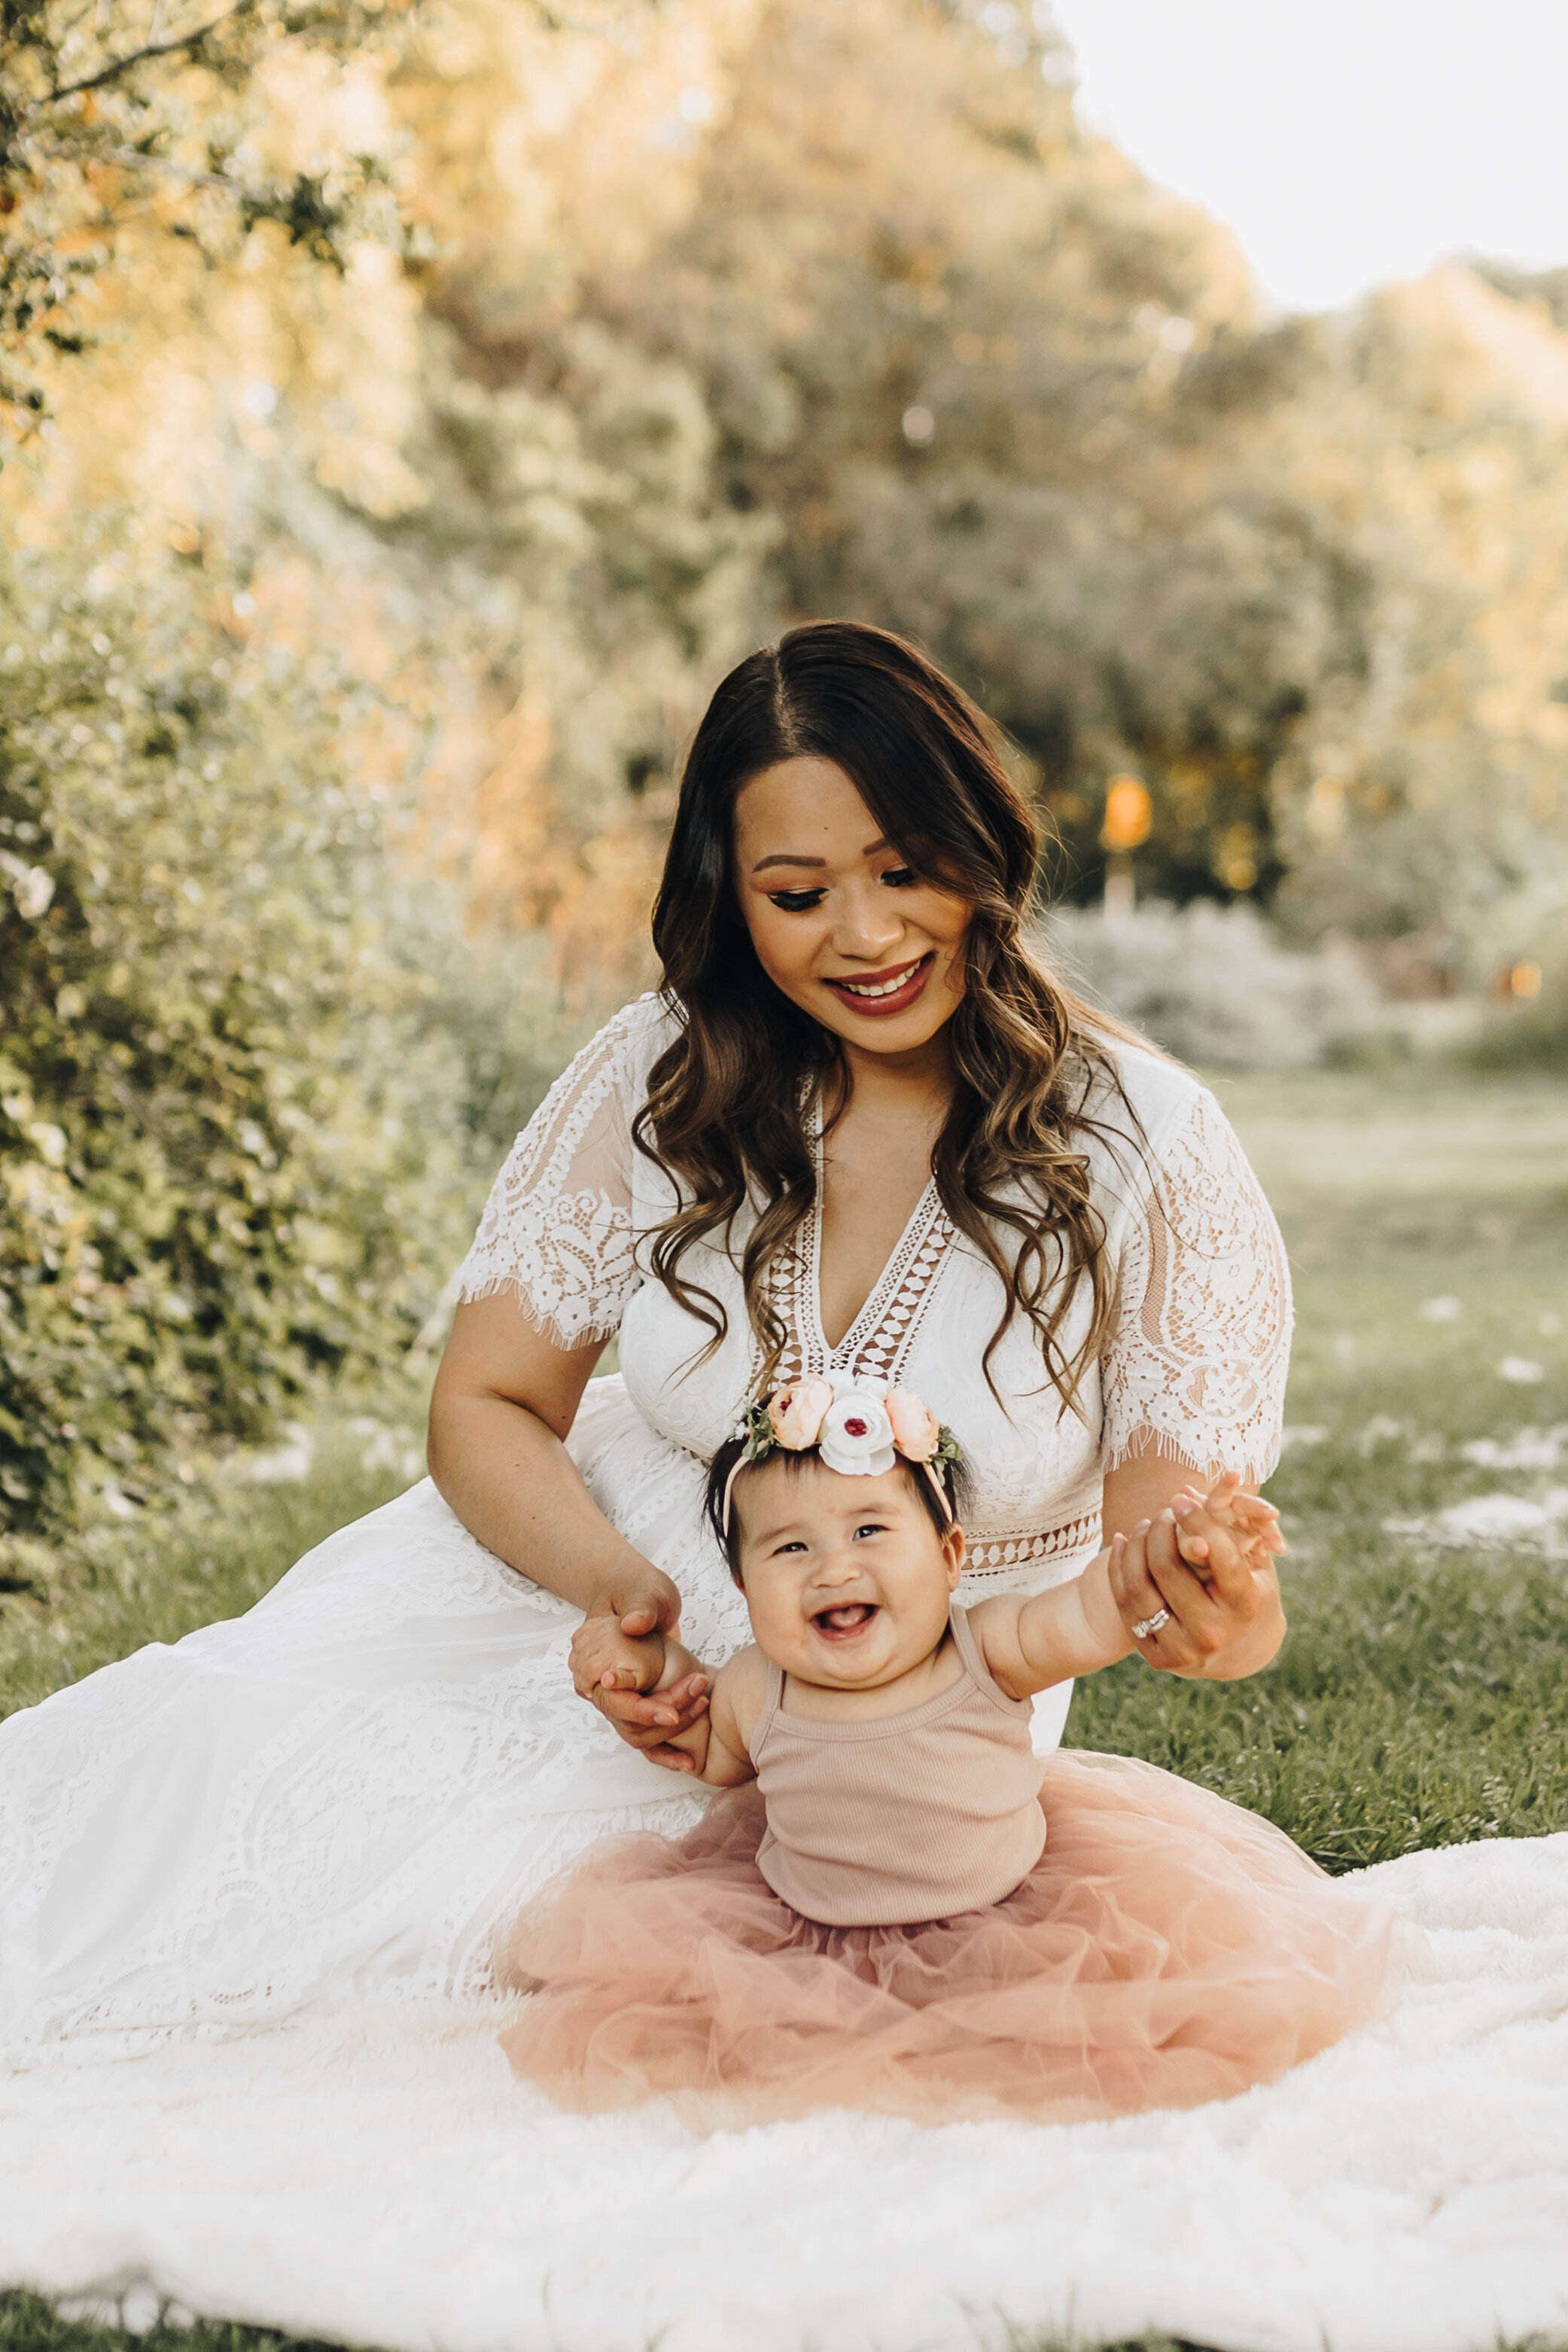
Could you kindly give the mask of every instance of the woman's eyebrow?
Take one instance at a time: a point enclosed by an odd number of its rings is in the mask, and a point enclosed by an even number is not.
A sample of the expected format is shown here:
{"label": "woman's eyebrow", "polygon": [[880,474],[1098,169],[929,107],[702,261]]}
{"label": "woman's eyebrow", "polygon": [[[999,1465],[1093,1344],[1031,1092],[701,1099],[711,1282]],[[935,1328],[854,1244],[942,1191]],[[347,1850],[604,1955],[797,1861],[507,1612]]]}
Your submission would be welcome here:
{"label": "woman's eyebrow", "polygon": [[[820,857],[795,854],[775,853],[758,860],[750,871],[757,874],[769,867],[782,865],[822,868],[829,862]],[[892,845],[883,836],[865,847],[861,854],[862,857],[869,857]]]}

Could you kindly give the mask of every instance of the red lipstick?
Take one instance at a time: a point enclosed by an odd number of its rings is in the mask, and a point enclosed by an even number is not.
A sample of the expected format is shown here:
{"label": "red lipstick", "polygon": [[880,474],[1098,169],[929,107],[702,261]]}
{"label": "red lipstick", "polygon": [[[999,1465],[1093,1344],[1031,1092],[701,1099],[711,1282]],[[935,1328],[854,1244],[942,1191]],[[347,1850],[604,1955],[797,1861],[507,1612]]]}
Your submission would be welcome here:
{"label": "red lipstick", "polygon": [[[877,1018],[901,1013],[918,999],[928,979],[935,961],[935,950],[930,950],[912,963],[890,967],[882,971],[852,975],[837,976],[824,982],[845,1008],[863,1017]],[[869,987],[885,988],[887,992],[869,997],[857,992]],[[897,981],[902,984],[888,989],[887,983]]]}

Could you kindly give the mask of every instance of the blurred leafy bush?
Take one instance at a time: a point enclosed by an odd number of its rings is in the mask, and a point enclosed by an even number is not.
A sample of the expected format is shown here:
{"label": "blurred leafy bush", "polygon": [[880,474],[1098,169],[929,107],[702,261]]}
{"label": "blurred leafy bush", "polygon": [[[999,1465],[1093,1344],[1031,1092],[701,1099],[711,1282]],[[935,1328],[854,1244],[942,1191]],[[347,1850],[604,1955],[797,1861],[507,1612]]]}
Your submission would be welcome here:
{"label": "blurred leafy bush", "polygon": [[314,1370],[374,1358],[417,1330],[465,1234],[469,1070],[447,1033],[428,890],[413,898],[399,882],[386,810],[354,797],[339,769],[335,678],[319,663],[251,654],[193,604],[193,583],[176,572],[125,584],[71,553],[5,559],[0,573],[0,959],[5,976],[0,1044],[0,1528],[43,1532],[99,1499],[140,1498],[153,1451],[208,1435],[252,1436]]}
{"label": "blurred leafy bush", "polygon": [[1379,1030],[1378,993],[1354,951],[1341,941],[1305,951],[1288,949],[1252,908],[1241,903],[1224,908],[1198,899],[1181,910],[1155,901],[1121,916],[1064,908],[1051,913],[1042,940],[1050,959],[1093,998],[1182,1058],[1207,1066],[1259,1069],[1301,1067],[1322,1062],[1332,1050]]}

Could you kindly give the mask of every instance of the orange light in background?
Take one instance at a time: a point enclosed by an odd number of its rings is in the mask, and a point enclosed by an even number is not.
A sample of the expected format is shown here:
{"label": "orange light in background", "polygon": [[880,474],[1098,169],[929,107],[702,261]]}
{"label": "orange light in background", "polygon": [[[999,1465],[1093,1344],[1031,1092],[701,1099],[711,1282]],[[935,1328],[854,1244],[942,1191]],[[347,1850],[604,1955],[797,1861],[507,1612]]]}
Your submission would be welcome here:
{"label": "orange light in background", "polygon": [[1129,852],[1145,843],[1152,826],[1152,801],[1145,783],[1130,774],[1119,773],[1108,781],[1104,817],[1101,836],[1102,845],[1112,852]]}
{"label": "orange light in background", "polygon": [[1510,993],[1516,998],[1528,1000],[1538,996],[1542,989],[1542,976],[1540,965],[1532,961],[1524,961],[1514,964],[1510,970],[1508,977]]}

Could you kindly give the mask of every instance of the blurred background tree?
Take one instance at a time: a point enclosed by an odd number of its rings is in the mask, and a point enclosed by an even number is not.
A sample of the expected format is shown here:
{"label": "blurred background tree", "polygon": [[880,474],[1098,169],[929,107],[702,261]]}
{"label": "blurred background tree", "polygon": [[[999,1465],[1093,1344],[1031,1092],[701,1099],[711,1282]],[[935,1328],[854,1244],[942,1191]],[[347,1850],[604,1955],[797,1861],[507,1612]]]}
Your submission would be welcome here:
{"label": "blurred background tree", "polygon": [[1085,908],[1103,897],[1107,786],[1130,775],[1150,794],[1139,896],[1246,913],[1228,931],[1172,932],[1147,968],[1263,958],[1292,1060],[1318,1049],[1350,963],[1321,985],[1279,958],[1348,938],[1384,981],[1409,992],[1568,989],[1568,309],[1560,278],[1453,267],[1333,318],[1261,321],[1234,240],[1082,126],[1049,10],[993,0],[588,0],[559,20],[541,0],[131,1],[110,9],[27,0],[0,33],[0,292],[14,449],[0,480],[8,636],[0,645],[7,1099],[0,1157],[12,1201],[4,1394],[16,1522],[43,1523],[112,1479],[127,1494],[169,1431],[251,1431],[311,1366],[373,1362],[430,1316],[486,1170],[573,1040],[647,978],[645,919],[682,746],[716,676],[747,648],[796,618],[844,611],[915,634],[997,714],[1059,838],[1058,887]]}
{"label": "blurred background tree", "polygon": [[94,299],[129,230],[186,240],[211,257],[230,250],[264,219],[280,226],[290,243],[340,272],[358,238],[378,233],[396,240],[402,228],[384,157],[339,140],[310,156],[284,154],[268,121],[283,76],[345,63],[361,79],[383,68],[412,0],[116,0],[116,5],[61,5],[58,0],[10,0],[0,20],[0,339],[12,362],[0,397],[23,414],[42,412],[47,398],[29,361],[41,351],[74,356],[91,347]]}

